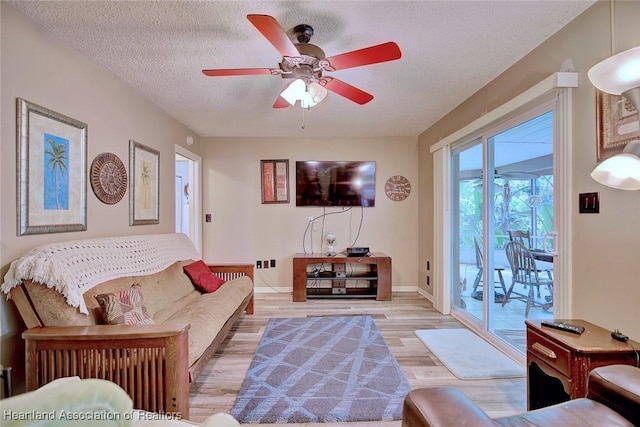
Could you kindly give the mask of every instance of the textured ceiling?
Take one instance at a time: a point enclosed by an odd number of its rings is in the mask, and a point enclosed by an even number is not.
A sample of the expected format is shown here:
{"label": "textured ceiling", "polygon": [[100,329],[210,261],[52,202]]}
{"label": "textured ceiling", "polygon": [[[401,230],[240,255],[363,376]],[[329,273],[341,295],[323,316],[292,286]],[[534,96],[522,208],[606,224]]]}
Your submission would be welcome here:
{"label": "textured ceiling", "polygon": [[[203,137],[224,136],[373,137],[380,136],[416,136],[446,114],[593,4],[594,0],[544,1],[477,1],[72,1],[15,1],[14,5],[65,42],[114,73],[140,94]],[[273,110],[272,105],[285,84],[281,77],[268,75],[222,77],[205,77],[200,70],[222,68],[276,68],[282,57],[246,18],[247,14],[271,14],[288,33],[298,24],[309,24],[316,30],[311,42],[321,47],[330,56],[390,41],[397,42],[403,57],[396,61],[339,71],[330,74],[375,96],[372,102],[361,106],[331,92],[319,106],[303,111],[299,106]]]}

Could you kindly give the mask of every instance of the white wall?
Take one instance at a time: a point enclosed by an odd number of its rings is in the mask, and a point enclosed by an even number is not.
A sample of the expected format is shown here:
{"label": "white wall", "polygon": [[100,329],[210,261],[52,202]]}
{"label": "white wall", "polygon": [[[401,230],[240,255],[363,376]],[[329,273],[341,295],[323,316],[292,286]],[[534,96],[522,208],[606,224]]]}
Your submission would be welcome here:
{"label": "white wall", "polygon": [[[92,237],[174,232],[174,146],[186,140],[186,136],[193,133],[133,91],[113,75],[54,38],[44,29],[35,25],[7,2],[1,2],[1,132],[0,167],[3,172],[0,185],[1,204],[0,209],[0,273],[4,276],[10,262],[35,246],[46,243]],[[122,160],[128,170],[130,138],[160,151],[160,225],[129,227],[129,191],[118,204],[107,205],[96,199],[87,181],[87,231],[80,232],[17,236],[16,227],[16,97],[22,98],[88,124],[88,169],[93,159],[102,152],[112,152]],[[2,341],[1,364],[15,368],[16,386],[20,387],[23,344],[20,336],[22,325],[12,303],[0,298],[0,313]],[[197,142],[190,150],[199,149]]]}
{"label": "white wall", "polygon": [[[204,212],[212,214],[212,223],[204,223],[203,256],[206,262],[246,262],[253,263],[257,260],[276,259],[276,269],[256,270],[256,287],[266,286],[292,288],[292,258],[295,253],[303,252],[303,237],[309,216],[320,216],[324,210],[319,207],[295,207],[295,160],[376,160],[376,206],[368,208],[356,208],[339,215],[330,215],[326,219],[324,236],[320,235],[320,222],[314,236],[314,251],[318,252],[328,230],[334,230],[337,236],[336,250],[340,251],[351,245],[357,234],[361,211],[364,215],[362,228],[356,246],[369,246],[373,252],[382,252],[392,257],[393,286],[416,286],[417,240],[417,137],[392,137],[375,139],[334,139],[212,138],[203,140]],[[290,204],[261,204],[260,182],[260,162],[264,159],[289,159]],[[405,175],[413,185],[413,193],[402,202],[390,201],[384,193],[384,182],[393,175]],[[327,212],[341,212],[343,208],[327,208]],[[307,239],[307,252],[311,242]]]}
{"label": "white wall", "polygon": [[[571,303],[574,318],[581,318],[609,329],[619,328],[632,338],[640,342],[640,311],[637,307],[640,296],[640,264],[638,257],[640,250],[640,192],[627,192],[602,186],[590,178],[590,172],[596,164],[596,92],[586,75],[589,68],[601,60],[611,55],[609,16],[609,3],[601,0],[489,84],[420,135],[420,218],[430,218],[433,211],[433,189],[424,185],[430,178],[433,168],[429,147],[438,141],[516,96],[567,64],[572,64],[574,70],[580,73],[580,87],[573,91],[573,187],[569,192],[571,198],[573,222],[572,236],[573,258],[571,265],[573,277],[573,297]],[[640,45],[640,33],[638,25],[640,14],[640,2],[616,2],[616,52]],[[420,248],[419,283],[427,273],[421,264],[433,256],[432,224],[420,229]],[[600,214],[577,214],[578,194],[585,192],[600,192]]]}

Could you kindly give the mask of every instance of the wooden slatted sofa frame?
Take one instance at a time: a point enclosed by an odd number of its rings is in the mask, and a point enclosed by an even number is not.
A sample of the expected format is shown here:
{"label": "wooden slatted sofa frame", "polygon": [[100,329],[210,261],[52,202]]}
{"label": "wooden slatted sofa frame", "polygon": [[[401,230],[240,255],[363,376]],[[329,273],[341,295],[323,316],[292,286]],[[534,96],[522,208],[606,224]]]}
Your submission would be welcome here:
{"label": "wooden slatted sofa frame", "polygon": [[[60,377],[77,376],[84,378],[100,378],[114,382],[123,388],[133,400],[135,408],[162,413],[179,413],[183,419],[189,419],[189,387],[221,345],[242,313],[253,314],[253,292],[244,299],[199,359],[188,367],[188,324],[122,325],[100,325],[57,327],[44,327],[22,285],[11,289],[11,297],[28,329],[22,334],[26,347],[26,391],[34,390]],[[209,265],[210,270],[226,281],[247,275],[253,283],[253,264],[237,264],[233,265]]]}

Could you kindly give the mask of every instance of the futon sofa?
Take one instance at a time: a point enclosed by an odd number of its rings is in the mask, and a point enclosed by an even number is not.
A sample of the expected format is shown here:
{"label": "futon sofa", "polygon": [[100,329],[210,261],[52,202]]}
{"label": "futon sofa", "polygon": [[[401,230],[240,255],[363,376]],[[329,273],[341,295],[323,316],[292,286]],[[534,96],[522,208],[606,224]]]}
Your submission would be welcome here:
{"label": "futon sofa", "polygon": [[620,426],[640,426],[640,368],[628,365],[611,365],[595,368],[589,375],[587,396],[528,412],[511,416],[492,419],[459,390],[445,387],[422,388],[411,391],[404,400],[402,427],[468,426],[478,427],[487,426],[545,426],[574,427],[595,426],[609,427]]}
{"label": "futon sofa", "polygon": [[[26,391],[34,390],[60,377],[100,378],[115,382],[131,396],[135,408],[152,412],[180,413],[182,418],[188,418],[189,387],[229,333],[234,323],[244,313],[253,314],[253,265],[205,265],[187,235],[172,233],[82,240],[45,245],[35,248],[11,264],[2,287],[4,293],[9,293],[28,329],[22,334],[26,344]],[[203,265],[208,274],[223,284],[213,292],[202,291],[197,278],[187,274],[194,265]]]}

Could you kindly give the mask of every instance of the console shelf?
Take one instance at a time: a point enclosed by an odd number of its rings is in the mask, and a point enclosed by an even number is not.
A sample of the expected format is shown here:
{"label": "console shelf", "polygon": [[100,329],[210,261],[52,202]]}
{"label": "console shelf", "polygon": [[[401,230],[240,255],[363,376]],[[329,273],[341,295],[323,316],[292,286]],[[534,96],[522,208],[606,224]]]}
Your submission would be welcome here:
{"label": "console shelf", "polygon": [[[374,253],[366,257],[348,257],[342,254],[334,256],[328,256],[304,254],[295,254],[293,258],[293,302],[302,302],[309,298],[374,298],[381,301],[391,300],[391,258],[382,253]],[[360,286],[363,282],[366,286]]]}
{"label": "console shelf", "polygon": [[357,274],[347,275],[343,277],[331,276],[316,276],[312,274],[307,274],[307,280],[314,281],[312,280],[325,281],[333,281],[342,279],[343,280],[379,280],[377,275],[363,273]]}

